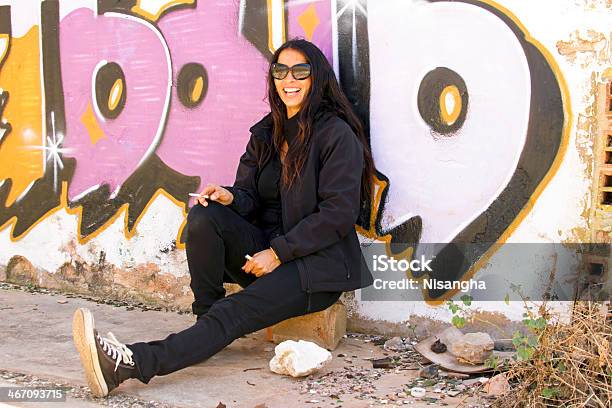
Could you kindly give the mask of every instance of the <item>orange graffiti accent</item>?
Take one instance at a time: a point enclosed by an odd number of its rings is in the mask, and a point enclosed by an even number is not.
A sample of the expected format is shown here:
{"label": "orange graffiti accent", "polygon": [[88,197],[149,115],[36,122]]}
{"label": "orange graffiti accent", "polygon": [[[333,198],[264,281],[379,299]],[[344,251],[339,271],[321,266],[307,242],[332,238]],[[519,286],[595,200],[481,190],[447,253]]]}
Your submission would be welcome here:
{"label": "orange graffiti accent", "polygon": [[88,102],[86,110],[83,113],[80,119],[82,123],[86,129],[90,138],[91,144],[94,145],[101,139],[106,137],[103,131],[100,127],[92,108],[91,102]]}
{"label": "orange graffiti accent", "polygon": [[165,1],[157,0],[137,0],[136,4],[132,7],[131,11],[145,18],[150,21],[155,22],[166,12],[175,7],[180,6],[193,5],[196,0],[169,0]]}
{"label": "orange graffiti accent", "polygon": [[4,204],[8,208],[30,187],[32,183],[44,175],[44,154],[42,149],[44,145],[40,59],[39,38],[39,30],[36,25],[24,36],[20,38],[12,38],[11,48],[8,56],[0,73],[0,87],[9,92],[9,99],[6,105],[3,115],[12,127],[12,131],[7,135],[0,146],[0,180],[11,179],[13,184]]}
{"label": "orange graffiti accent", "polygon": [[311,4],[303,13],[298,16],[297,20],[301,28],[303,29],[306,36],[307,40],[311,41],[314,33],[317,27],[320,23],[314,4]]}

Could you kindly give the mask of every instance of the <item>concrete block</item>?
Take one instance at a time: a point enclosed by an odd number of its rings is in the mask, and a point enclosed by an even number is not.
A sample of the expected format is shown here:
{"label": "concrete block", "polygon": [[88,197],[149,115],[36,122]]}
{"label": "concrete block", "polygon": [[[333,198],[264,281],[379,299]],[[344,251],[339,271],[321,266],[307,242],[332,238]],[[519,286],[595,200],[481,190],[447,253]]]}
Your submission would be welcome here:
{"label": "concrete block", "polygon": [[347,313],[345,305],[338,301],[334,304],[325,310],[296,317],[280,322],[266,329],[266,336],[267,340],[277,343],[287,340],[292,340],[296,341],[301,340],[311,341],[324,348],[329,350],[333,350],[337,347],[340,340],[346,332]]}

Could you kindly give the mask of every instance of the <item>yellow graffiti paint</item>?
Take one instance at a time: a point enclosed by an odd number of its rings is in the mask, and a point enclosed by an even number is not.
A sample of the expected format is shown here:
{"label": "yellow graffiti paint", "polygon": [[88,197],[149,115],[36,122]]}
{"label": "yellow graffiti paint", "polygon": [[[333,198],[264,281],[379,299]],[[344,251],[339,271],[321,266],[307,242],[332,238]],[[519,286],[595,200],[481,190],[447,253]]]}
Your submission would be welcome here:
{"label": "yellow graffiti paint", "polygon": [[86,110],[83,113],[80,118],[81,122],[87,131],[92,145],[94,145],[101,139],[106,137],[103,131],[100,127],[92,108],[91,102],[88,102]]}
{"label": "yellow graffiti paint", "polygon": [[317,27],[320,23],[314,4],[310,4],[304,12],[298,16],[297,20],[300,26],[304,31],[307,40],[311,41],[314,33]]}
{"label": "yellow graffiti paint", "polygon": [[286,41],[285,12],[285,0],[267,0],[268,31],[268,48],[272,54],[276,49]]}
{"label": "yellow graffiti paint", "polygon": [[201,76],[196,79],[194,86],[190,96],[192,102],[194,102],[194,103],[199,100],[202,94],[203,89],[204,85],[204,81],[202,77]]}
{"label": "yellow graffiti paint", "polygon": [[191,5],[195,4],[195,0],[171,0],[161,3],[157,0],[138,0],[131,10],[132,12],[145,18],[150,21],[155,22],[160,18],[162,14],[174,7],[181,6]]}
{"label": "yellow graffiti paint", "polygon": [[5,203],[0,203],[9,208],[29,187],[32,183],[44,175],[44,154],[42,148],[44,144],[42,95],[41,84],[39,37],[39,28],[35,26],[29,30],[27,34],[19,38],[12,38],[10,51],[0,73],[0,87],[9,93],[9,98],[5,108],[3,116],[12,125],[12,131],[5,136],[0,148],[0,180],[11,179],[12,185]]}
{"label": "yellow graffiti paint", "polygon": [[462,102],[459,90],[455,85],[450,85],[443,89],[439,99],[440,112],[441,120],[448,126],[452,125],[458,118],[462,109]]}
{"label": "yellow graffiti paint", "polygon": [[113,85],[109,93],[108,104],[107,102],[109,111],[114,111],[120,101],[123,94],[123,80],[120,78],[118,78]]}

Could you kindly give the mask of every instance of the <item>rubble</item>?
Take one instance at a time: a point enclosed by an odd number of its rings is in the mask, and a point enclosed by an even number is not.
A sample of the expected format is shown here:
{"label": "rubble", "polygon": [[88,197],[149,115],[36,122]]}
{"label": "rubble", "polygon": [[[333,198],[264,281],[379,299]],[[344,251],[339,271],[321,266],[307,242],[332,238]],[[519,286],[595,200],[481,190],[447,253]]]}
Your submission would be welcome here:
{"label": "rubble", "polygon": [[409,339],[404,339],[400,337],[393,337],[385,342],[383,348],[388,351],[394,351],[401,352],[413,349],[413,345],[410,343]]}
{"label": "rubble", "polygon": [[386,357],[381,359],[371,360],[374,369],[375,368],[393,368],[397,366],[397,361],[394,359],[390,357]]}
{"label": "rubble", "polygon": [[[500,364],[512,358],[516,353],[516,351],[498,351],[493,349],[494,343],[491,341],[485,341],[486,337],[490,337],[485,333],[475,336],[471,335],[465,335],[454,326],[451,326],[439,332],[436,336],[431,336],[417,343],[414,347],[416,351],[429,361],[436,364],[448,372],[468,374],[473,374],[485,372],[491,370],[484,361],[480,364],[472,362],[481,358],[490,353]],[[450,352],[453,347],[459,347],[458,352],[463,354],[467,361],[463,358],[459,358]],[[482,337],[482,343],[479,349],[476,344],[469,345],[474,337]],[[439,352],[443,349],[440,345],[445,345],[449,348],[443,352]],[[431,350],[434,344],[440,344],[434,348],[437,350]],[[465,336],[467,336],[467,343],[465,340]]]}
{"label": "rubble", "polygon": [[482,364],[485,360],[491,356],[495,344],[489,334],[481,332],[477,332],[475,333],[467,333],[453,341],[450,346],[450,352],[456,357],[462,361],[472,364]]}
{"label": "rubble", "polygon": [[301,385],[300,393],[305,394],[316,394],[320,397],[326,397],[333,398],[333,396],[340,398],[344,395],[351,395],[357,399],[373,399],[377,390],[375,383],[383,374],[384,370],[378,369],[368,369],[352,366],[344,366],[340,371],[331,371],[312,380],[303,382]]}
{"label": "rubble", "polygon": [[484,391],[491,396],[499,396],[504,394],[510,390],[510,385],[507,379],[505,374],[501,373],[493,377],[488,381],[486,383],[484,387]]}
{"label": "rubble", "polygon": [[438,376],[438,366],[433,364],[422,368],[419,372],[419,376],[425,378],[434,378]]}

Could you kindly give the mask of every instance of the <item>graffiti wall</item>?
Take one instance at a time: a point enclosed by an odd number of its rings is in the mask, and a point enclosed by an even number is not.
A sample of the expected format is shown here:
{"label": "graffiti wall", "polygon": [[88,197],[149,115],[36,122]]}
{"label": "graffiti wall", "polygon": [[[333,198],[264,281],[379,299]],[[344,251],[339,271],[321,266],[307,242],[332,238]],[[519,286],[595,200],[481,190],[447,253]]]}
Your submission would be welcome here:
{"label": "graffiti wall", "polygon": [[[513,238],[534,239],[552,229],[553,221],[541,230],[529,217],[538,203],[553,205],[542,195],[552,183],[550,195],[574,185],[583,190],[587,175],[572,150],[567,156],[572,127],[572,99],[565,74],[550,42],[554,35],[544,30],[544,17],[531,17],[532,27],[515,13],[527,16],[525,8],[509,0],[501,4],[486,0],[393,0],[377,1],[355,0],[96,0],[0,1],[0,264],[9,265],[16,255],[26,258],[32,267],[58,284],[74,278],[87,288],[93,271],[106,267],[107,284],[137,285],[139,270],[166,280],[166,292],[185,295],[187,274],[182,235],[187,211],[192,204],[188,195],[209,182],[231,184],[252,124],[267,112],[265,81],[267,67],[273,51],[288,38],[303,37],[316,43],[331,61],[348,96],[366,127],[377,169],[376,192],[356,227],[363,240],[387,243],[389,252],[405,258],[419,254],[419,243],[447,243],[435,259],[442,264],[455,243],[483,243],[462,265],[444,270],[445,277],[459,280],[474,275],[494,253],[493,245]],[[558,225],[563,232],[582,228],[580,195],[568,198],[567,217]],[[445,290],[422,293],[427,299],[441,299],[453,294]],[[573,176],[558,185],[564,162]],[[530,217],[550,218],[550,210],[541,209]],[[379,316],[379,305],[363,313]]]}

